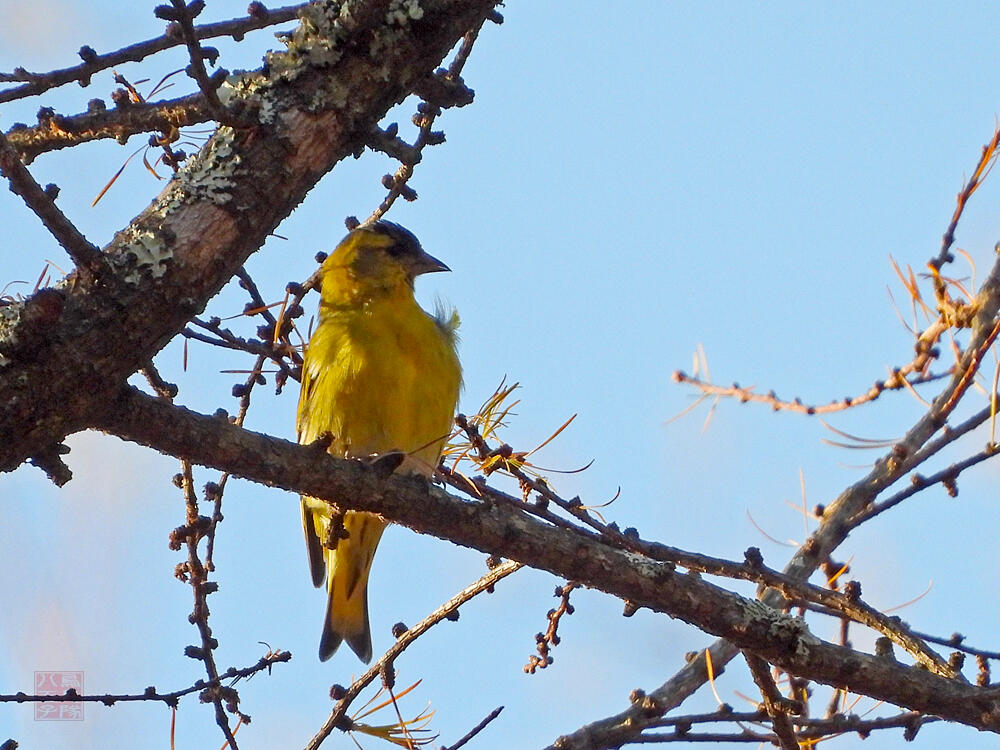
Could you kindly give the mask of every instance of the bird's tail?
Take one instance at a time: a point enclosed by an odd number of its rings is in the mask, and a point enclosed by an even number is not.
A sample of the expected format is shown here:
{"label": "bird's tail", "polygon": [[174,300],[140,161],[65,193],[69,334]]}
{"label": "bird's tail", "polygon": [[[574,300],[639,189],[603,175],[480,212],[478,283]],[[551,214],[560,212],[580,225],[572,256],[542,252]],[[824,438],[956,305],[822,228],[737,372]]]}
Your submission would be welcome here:
{"label": "bird's tail", "polygon": [[367,588],[370,568],[378,543],[387,524],[374,514],[347,511],[344,518],[344,525],[349,537],[339,540],[335,550],[326,550],[328,601],[323,631],[319,648],[320,661],[329,659],[344,639],[362,662],[368,663],[372,656],[372,645],[368,613]]}

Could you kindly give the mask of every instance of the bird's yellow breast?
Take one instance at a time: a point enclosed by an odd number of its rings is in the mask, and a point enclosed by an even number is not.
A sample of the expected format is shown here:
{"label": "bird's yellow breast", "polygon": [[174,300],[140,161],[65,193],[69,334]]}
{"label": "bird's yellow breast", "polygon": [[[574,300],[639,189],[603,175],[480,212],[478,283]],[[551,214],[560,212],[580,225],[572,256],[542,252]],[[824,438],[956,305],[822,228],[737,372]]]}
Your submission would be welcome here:
{"label": "bird's yellow breast", "polygon": [[360,457],[398,449],[408,454],[408,469],[429,475],[436,465],[444,441],[451,429],[461,378],[453,333],[419,307],[407,287],[398,293],[368,301],[361,305],[328,306],[321,311],[320,322],[311,339],[303,367],[303,384],[298,417],[299,442],[308,443],[329,432],[334,438],[330,450],[335,455]]}

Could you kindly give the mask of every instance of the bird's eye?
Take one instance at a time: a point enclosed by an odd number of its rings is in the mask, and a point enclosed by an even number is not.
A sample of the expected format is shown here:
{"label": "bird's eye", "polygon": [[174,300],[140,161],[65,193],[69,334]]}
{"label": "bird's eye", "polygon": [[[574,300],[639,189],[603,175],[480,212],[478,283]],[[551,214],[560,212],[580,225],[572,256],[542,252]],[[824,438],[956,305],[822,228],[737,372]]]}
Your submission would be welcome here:
{"label": "bird's eye", "polygon": [[406,254],[406,249],[404,245],[398,243],[391,246],[387,249],[387,253],[394,258],[399,258]]}

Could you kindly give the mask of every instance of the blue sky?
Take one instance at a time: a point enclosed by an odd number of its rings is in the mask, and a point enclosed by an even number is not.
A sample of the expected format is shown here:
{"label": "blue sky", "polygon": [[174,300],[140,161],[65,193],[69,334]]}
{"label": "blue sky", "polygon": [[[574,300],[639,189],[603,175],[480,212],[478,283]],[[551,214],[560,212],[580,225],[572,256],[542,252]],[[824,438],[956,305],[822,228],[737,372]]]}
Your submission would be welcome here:
{"label": "blue sky", "polygon": [[[521,401],[505,439],[519,449],[533,448],[575,412],[575,423],[536,457],[545,468],[570,469],[595,459],[586,473],[551,477],[562,492],[599,503],[622,491],[608,516],[672,545],[738,559],[753,544],[778,568],[792,551],[767,539],[748,518],[777,540],[802,540],[800,472],[809,506],[830,501],[877,456],[829,447],[820,422],[751,405],[721,403],[705,431],[706,407],[668,424],[693,396],[669,379],[703,345],[714,378],[819,403],[861,392],[913,351],[885,290],[905,299],[888,257],[918,270],[936,252],[962,183],[992,133],[998,109],[995,40],[1000,8],[984,2],[933,8],[902,3],[766,4],[511,2],[502,27],[487,26],[465,71],[477,101],[438,120],[449,141],[427,152],[412,183],[421,198],[390,212],[454,271],[420,279],[418,295],[427,308],[444,298],[462,313],[463,410],[473,411],[504,377],[521,383]],[[0,692],[29,690],[35,669],[83,669],[88,691],[137,692],[151,684],[172,691],[199,678],[198,664],[180,655],[196,634],[188,622],[190,591],[171,577],[180,556],[166,548],[167,533],[184,519],[180,495],[169,483],[177,462],[106,437],[86,433],[70,439],[74,482],[58,491],[29,466],[0,478],[6,513],[0,533],[1,587],[11,605],[0,612]],[[595,592],[578,591],[551,668],[530,677],[521,671],[545,622],[555,578],[525,571],[464,608],[459,623],[444,623],[397,663],[402,684],[424,679],[405,704],[415,713],[430,701],[441,743],[453,742],[499,704],[507,710],[477,741],[479,748],[541,746],[581,724],[623,709],[630,689],[658,685],[709,639],[680,623],[644,612],[623,620],[619,603]],[[221,664],[250,665],[264,652],[259,640],[294,653],[292,662],[240,686],[243,707],[255,720],[238,734],[243,748],[300,747],[329,712],[328,686],[360,671],[347,649],[324,665],[315,659],[324,602],[307,577],[296,497],[234,481],[227,492],[216,555],[221,590],[211,601]],[[959,629],[976,645],[995,649],[999,605],[978,593],[994,587],[995,467],[986,464],[962,479],[956,501],[934,488],[852,535],[841,551],[875,606],[892,607],[934,588],[900,613],[914,628],[946,636]],[[0,17],[19,20],[0,29],[0,70],[72,65],[82,43],[104,51],[160,33],[149,4],[0,1]],[[385,157],[370,154],[337,167],[247,265],[271,300],[312,271],[315,251],[331,249],[344,233],[343,216],[368,214],[383,197],[379,177],[393,167]],[[376,653],[388,646],[393,622],[414,622],[484,571],[482,555],[393,527],[380,545],[370,590]],[[88,204],[143,138],[125,147],[106,142],[41,157],[32,167],[39,181],[61,185],[60,204],[94,243],[106,244],[162,187],[136,162],[95,209]],[[169,713],[160,705],[88,707],[83,723],[35,723],[26,707],[0,706],[0,740],[12,735],[26,747],[131,748],[137,735],[168,739]],[[200,411],[236,407],[228,391],[247,360],[192,346],[184,373],[180,346],[171,343],[156,362],[180,387],[180,402]],[[36,280],[46,259],[66,268],[68,259],[7,190],[0,191],[2,280]],[[876,439],[899,436],[923,410],[911,397],[898,394],[828,420],[839,429]],[[987,182],[966,213],[956,239],[984,275],[991,263],[1000,206],[999,184]],[[114,87],[107,73],[86,90],[72,85],[27,104],[0,108],[0,127],[31,120],[40,104],[75,113]],[[282,437],[294,435],[295,388],[280,397],[259,394],[247,425]],[[221,745],[210,710],[188,699],[178,715],[178,749]],[[991,739],[967,729],[931,726],[920,734],[925,746],[991,747]],[[252,68],[271,41],[266,31],[244,48],[220,43],[227,68]],[[134,81],[183,67],[183,56],[174,53],[118,71]],[[754,688],[736,664],[718,690],[738,708]],[[238,290],[229,287],[208,307],[211,315],[235,315],[244,305]],[[203,20],[238,16],[246,3],[214,1]],[[885,733],[865,740],[867,748],[902,748],[902,736]],[[406,136],[412,102],[392,114]],[[689,710],[712,708],[715,700],[703,690]],[[816,621],[816,633],[832,638],[835,624]],[[973,452],[988,438],[980,432],[962,446]],[[167,95],[190,89],[182,79]]]}

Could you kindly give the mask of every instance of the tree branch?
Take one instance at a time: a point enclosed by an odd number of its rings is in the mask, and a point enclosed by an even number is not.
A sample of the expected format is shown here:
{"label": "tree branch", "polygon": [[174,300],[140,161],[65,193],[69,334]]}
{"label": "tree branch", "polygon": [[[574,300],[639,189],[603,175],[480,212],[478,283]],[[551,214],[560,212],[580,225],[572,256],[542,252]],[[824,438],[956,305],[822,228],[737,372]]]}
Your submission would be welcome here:
{"label": "tree branch", "polygon": [[9,180],[11,191],[21,197],[25,203],[37,216],[74,262],[81,275],[90,279],[106,270],[103,266],[103,258],[99,250],[87,240],[77,228],[55,204],[55,196],[40,186],[21,161],[15,150],[4,135],[0,132],[0,173]]}
{"label": "tree branch", "polygon": [[343,3],[319,0],[303,11],[310,19],[290,35],[287,52],[272,53],[261,72],[245,75],[226,105],[256,119],[257,126],[240,131],[222,126],[197,156],[190,158],[158,198],[103,251],[121,283],[100,287],[75,275],[56,288],[41,290],[26,301],[0,306],[0,421],[6,438],[0,444],[0,471],[9,471],[71,433],[87,427],[126,378],[145,364],[220,289],[328,170],[363,146],[377,121],[438,64],[450,48],[494,6],[495,0],[424,0],[422,19],[403,23],[386,13],[390,0],[359,0]]}
{"label": "tree branch", "polygon": [[414,626],[400,633],[396,641],[384,655],[362,675],[353,681],[338,699],[335,707],[324,723],[306,746],[306,750],[317,750],[335,728],[350,728],[350,719],[347,713],[354,701],[367,686],[387,671],[393,673],[395,659],[408,647],[432,627],[457,612],[460,606],[483,592],[491,592],[497,583],[522,567],[520,563],[509,561],[502,563],[458,593]]}
{"label": "tree branch", "polygon": [[[95,73],[129,62],[138,62],[161,51],[184,44],[184,40],[169,34],[134,44],[107,54],[100,55],[87,46],[80,49],[80,57],[85,61],[80,65],[40,74],[18,71],[13,74],[0,74],[0,82],[26,81],[22,85],[0,92],[0,103],[37,95],[49,90],[75,81],[86,87]],[[268,10],[241,18],[194,27],[197,40],[228,35],[238,40],[251,31],[294,20],[307,3]]]}
{"label": "tree branch", "polygon": [[290,652],[278,650],[269,653],[259,659],[256,664],[243,668],[230,667],[216,679],[211,681],[200,680],[192,686],[166,693],[160,693],[154,687],[150,687],[140,694],[116,694],[82,695],[67,690],[67,694],[56,696],[50,695],[0,694],[0,703],[23,703],[60,701],[101,703],[109,707],[122,702],[138,702],[161,701],[169,707],[179,706],[179,699],[190,694],[203,692],[208,688],[220,686],[224,680],[238,680],[266,670],[269,674],[275,664],[289,662],[292,657]]}
{"label": "tree branch", "polygon": [[166,132],[186,126],[210,122],[213,118],[201,94],[193,94],[181,98],[147,103],[126,103],[109,110],[101,106],[100,100],[95,101],[88,112],[70,116],[55,115],[42,119],[36,127],[12,127],[6,137],[25,163],[29,163],[38,155],[92,141],[113,138],[124,144],[132,135],[150,132]]}
{"label": "tree branch", "polygon": [[[979,361],[979,348],[991,335],[1000,305],[1000,258],[981,287],[973,306],[975,312],[972,339],[948,382],[930,408],[888,453],[878,460],[867,475],[844,490],[823,512],[820,526],[795,553],[782,572],[794,580],[806,581],[855,528],[852,519],[869,508],[879,495],[954,439],[949,432],[932,439],[946,424],[947,416],[945,409],[956,392],[962,388],[968,368]],[[636,737],[654,718],[637,706],[632,707],[579,728],[571,734],[559,737],[548,750],[590,750],[618,747]],[[664,713],[678,706],[707,680],[704,655],[689,662],[668,680],[649,694]],[[737,655],[740,649],[730,642],[719,640],[707,647],[717,670]],[[774,592],[769,592],[762,601],[774,604]],[[781,665],[758,653],[773,664]]]}
{"label": "tree branch", "polygon": [[95,426],[124,439],[271,486],[326,499],[348,509],[378,513],[409,528],[575,580],[631,602],[688,622],[799,676],[864,694],[908,708],[934,714],[984,730],[1000,732],[1000,691],[930,674],[925,670],[822,641],[811,634],[803,621],[704,581],[699,575],[675,573],[674,567],[616,547],[586,529],[555,528],[519,510],[515,504],[459,499],[415,476],[391,476],[385,480],[363,462],[331,458],[322,448],[299,445],[238,428],[223,416],[203,416],[143,394],[129,387],[118,392]]}

